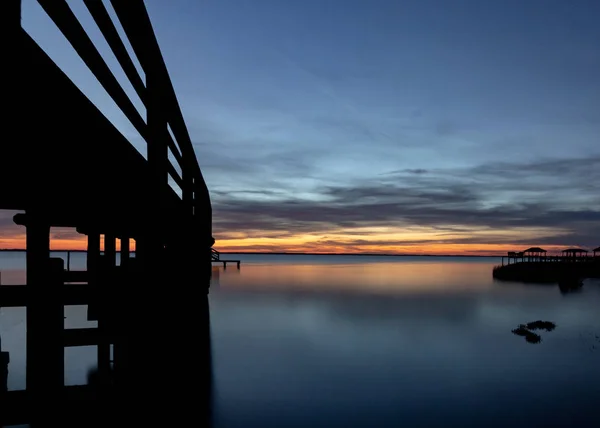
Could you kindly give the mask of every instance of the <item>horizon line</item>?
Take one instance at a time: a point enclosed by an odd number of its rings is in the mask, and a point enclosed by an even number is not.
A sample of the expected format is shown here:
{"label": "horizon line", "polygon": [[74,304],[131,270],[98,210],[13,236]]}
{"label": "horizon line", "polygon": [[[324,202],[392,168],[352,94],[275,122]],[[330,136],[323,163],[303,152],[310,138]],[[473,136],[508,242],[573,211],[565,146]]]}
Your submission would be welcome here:
{"label": "horizon line", "polygon": [[[275,252],[253,251],[222,251],[216,250],[221,254],[264,255],[299,255],[350,256],[371,256],[394,257],[486,257],[490,258],[507,257],[507,254],[438,254],[406,253],[354,253],[332,252]],[[87,253],[87,250],[83,249],[50,249],[50,252],[62,252],[83,253]],[[0,252],[26,252],[26,249],[18,248],[9,248],[1,249],[0,247]],[[136,250],[130,250],[130,253],[136,253]],[[115,253],[119,253],[118,249]],[[592,249],[587,252],[593,251]]]}
{"label": "horizon line", "polygon": [[[233,254],[256,255],[298,255],[349,256],[371,256],[394,257],[503,257],[503,255],[477,254],[429,254],[407,253],[400,254],[396,253],[352,253],[330,252],[316,253],[318,252],[277,252],[243,251],[238,252],[234,251],[219,251],[220,254]],[[51,249],[50,252],[62,252],[83,253],[87,253],[87,250],[83,249]],[[0,249],[0,252],[26,252],[26,249],[15,248],[13,249]],[[131,250],[130,253],[135,253],[135,250]]]}

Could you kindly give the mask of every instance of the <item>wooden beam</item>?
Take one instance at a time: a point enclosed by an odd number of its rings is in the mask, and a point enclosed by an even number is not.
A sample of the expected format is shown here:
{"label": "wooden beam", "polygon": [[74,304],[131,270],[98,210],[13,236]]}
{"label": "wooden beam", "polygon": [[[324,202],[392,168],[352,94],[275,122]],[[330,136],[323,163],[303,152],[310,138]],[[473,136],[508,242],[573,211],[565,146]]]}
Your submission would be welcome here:
{"label": "wooden beam", "polygon": [[126,236],[125,236],[121,238],[120,243],[120,266],[124,268],[128,267],[131,255],[130,246],[130,238]]}
{"label": "wooden beam", "polygon": [[139,97],[145,105],[146,88],[115,26],[102,1],[96,0],[83,0],[86,6],[104,36],[112,51]]}
{"label": "wooden beam", "polygon": [[119,107],[128,119],[144,139],[146,139],[147,132],[145,124],[141,116],[98,51],[80,23],[69,7],[65,0],[38,0],[39,3],[70,43],[93,74],[109,95]]}
{"label": "wooden beam", "polygon": [[105,234],[104,245],[104,254],[107,265],[111,267],[115,266],[116,260],[116,239],[114,235],[108,233]]}
{"label": "wooden beam", "polygon": [[170,78],[148,15],[144,2],[139,0],[131,0],[126,2],[111,0],[111,3],[146,74],[154,72],[160,80],[165,97],[163,105],[167,121],[176,140],[178,146],[181,150],[182,158],[181,166],[183,170],[189,169],[200,181],[204,181],[196,159],[192,143]]}
{"label": "wooden beam", "polygon": [[111,299],[118,299],[121,297],[115,293],[113,281],[116,280],[115,270],[116,262],[116,239],[113,235],[105,234],[104,243],[104,254],[101,259],[99,270],[96,275],[98,294],[98,315],[97,342],[98,371],[100,375],[100,379],[106,379],[110,369],[111,352],[110,347],[110,343],[106,340],[99,340],[108,337],[110,333],[112,325],[111,317],[113,317],[110,305]]}
{"label": "wooden beam", "polygon": [[[53,409],[56,413],[61,414],[63,420],[68,420],[71,418],[83,422],[78,426],[88,426],[101,416],[98,412],[105,409],[95,403],[99,403],[97,391],[93,386],[83,385],[63,387],[60,392],[54,395],[47,395],[44,397],[46,406]],[[3,398],[2,407],[0,414],[0,426],[6,426],[31,424],[35,420],[36,414],[31,407],[34,398],[29,390],[18,390],[16,391],[8,391]],[[50,426],[48,421],[40,418],[41,426]],[[88,420],[81,420],[82,416],[89,418]]]}
{"label": "wooden beam", "polygon": [[170,161],[167,160],[167,168],[169,175],[182,190],[182,192],[183,192],[185,188],[183,180],[175,168]]}
{"label": "wooden beam", "polygon": [[[29,302],[29,290],[27,286],[23,285],[0,285],[0,307],[26,307]],[[62,297],[64,305],[85,305],[89,304],[94,293],[93,288],[88,285],[73,284],[71,285],[64,285],[60,293]],[[44,286],[50,286],[49,283]]]}

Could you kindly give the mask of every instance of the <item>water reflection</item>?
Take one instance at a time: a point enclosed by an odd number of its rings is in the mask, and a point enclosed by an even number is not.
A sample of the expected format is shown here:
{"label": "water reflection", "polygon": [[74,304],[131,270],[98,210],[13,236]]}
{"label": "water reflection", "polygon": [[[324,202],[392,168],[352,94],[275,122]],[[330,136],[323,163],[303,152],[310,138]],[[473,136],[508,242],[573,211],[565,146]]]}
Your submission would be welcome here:
{"label": "water reflection", "polygon": [[[600,368],[597,351],[600,347],[600,283],[587,281],[581,291],[564,299],[555,286],[528,286],[512,283],[495,284],[490,273],[493,263],[465,261],[377,263],[282,263],[249,263],[242,257],[242,269],[214,270],[210,296],[214,383],[214,427],[395,427],[399,426],[422,427],[505,427],[600,426],[600,417],[595,410],[600,399]],[[16,312],[9,316],[0,312],[0,330],[11,338],[5,342],[12,352],[18,347],[21,328]],[[523,324],[529,332],[543,336],[543,346],[525,346],[508,332],[525,320],[552,320],[552,325],[543,321]],[[88,368],[83,349],[67,362],[71,382],[85,382]],[[19,362],[11,358],[10,384],[15,388],[21,380]],[[71,307],[64,322],[76,324],[86,311]],[[159,346],[166,350],[175,338],[164,338]],[[80,367],[77,376],[71,369]]]}
{"label": "water reflection", "polygon": [[542,336],[532,331],[537,330],[553,331],[557,327],[554,323],[547,321],[543,321],[539,320],[525,324],[520,324],[517,328],[512,330],[513,334],[524,337],[528,343],[537,344],[542,341]]}
{"label": "water reflection", "polygon": [[562,282],[558,284],[559,289],[562,294],[568,294],[582,291],[583,285],[583,281],[578,281],[574,283],[566,283]]}
{"label": "water reflection", "polygon": [[220,275],[227,278],[227,288],[231,290],[261,290],[266,291],[276,289],[314,291],[333,291],[366,293],[445,292],[453,293],[465,290],[481,290],[482,284],[491,285],[491,268],[494,263],[474,262],[453,263],[429,261],[414,262],[407,260],[400,263],[365,263],[301,264],[297,263],[286,265],[281,264],[276,266],[243,264],[242,270],[238,271],[233,269],[222,271]]}
{"label": "water reflection", "polygon": [[[591,352],[594,332],[600,333],[600,288],[597,283],[587,283],[581,294],[565,301],[555,286],[532,287],[509,283],[495,284],[484,263],[448,266],[423,263],[419,266],[365,265],[342,266],[312,265],[279,266],[274,270],[266,266],[245,265],[240,276],[220,271],[219,287],[211,292],[216,386],[216,427],[278,426],[293,427],[316,426],[507,427],[598,426],[600,418],[595,409],[600,396],[600,370],[597,353]],[[523,347],[506,334],[522,319],[554,320],[524,324],[531,334],[544,334],[544,347]],[[440,276],[437,283],[431,271]]]}

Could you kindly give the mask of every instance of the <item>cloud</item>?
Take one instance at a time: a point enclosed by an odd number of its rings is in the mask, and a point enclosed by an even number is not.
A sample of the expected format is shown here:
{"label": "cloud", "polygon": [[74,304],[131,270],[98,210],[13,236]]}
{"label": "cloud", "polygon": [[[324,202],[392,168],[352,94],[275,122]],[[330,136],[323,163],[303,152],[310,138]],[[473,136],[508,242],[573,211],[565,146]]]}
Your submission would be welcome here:
{"label": "cloud", "polygon": [[426,174],[428,171],[426,169],[418,168],[416,169],[406,169],[405,172],[412,174]]}
{"label": "cloud", "polygon": [[[358,235],[353,241],[332,239],[320,243],[331,245],[372,245],[384,247],[404,244],[451,243],[527,243],[527,236],[520,238],[503,232],[508,230],[545,229],[545,234],[535,241],[541,244],[597,246],[600,239],[600,156],[582,159],[546,160],[524,164],[494,163],[462,169],[434,170],[416,173],[412,170],[401,170],[389,177],[378,180],[356,180],[343,186],[318,186],[313,189],[320,198],[309,199],[282,194],[276,199],[246,197],[242,199],[234,194],[220,196],[214,207],[216,235],[242,231],[247,237],[276,232],[286,237],[288,233],[303,234],[333,234],[342,229],[377,227],[413,228],[425,227],[437,232],[435,238],[405,241],[361,239]],[[255,191],[251,195],[261,196],[261,191]],[[271,191],[265,190],[263,195],[272,195]],[[363,236],[372,237],[372,233],[365,232]]]}

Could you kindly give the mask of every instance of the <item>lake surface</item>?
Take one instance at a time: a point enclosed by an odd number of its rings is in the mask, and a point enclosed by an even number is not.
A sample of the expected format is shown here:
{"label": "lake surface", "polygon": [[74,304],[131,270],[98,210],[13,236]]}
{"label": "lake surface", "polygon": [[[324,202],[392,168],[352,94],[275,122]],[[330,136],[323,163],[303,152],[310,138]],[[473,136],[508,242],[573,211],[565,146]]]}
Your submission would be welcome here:
{"label": "lake surface", "polygon": [[[225,255],[221,258],[242,259],[241,268],[214,269],[210,298],[213,357],[215,427],[459,427],[600,427],[600,281],[587,281],[581,291],[562,295],[557,286],[495,282],[492,277],[492,268],[500,259],[471,258],[253,255]],[[11,352],[9,388],[24,388],[24,310],[3,308],[0,312],[1,348]],[[93,363],[94,349],[67,348],[67,384],[84,383],[86,373]],[[24,254],[0,253],[2,284],[24,281]],[[555,322],[556,330],[538,332],[543,340],[535,345],[510,332],[520,324],[538,320]],[[94,326],[85,321],[85,307],[68,307],[66,327]],[[84,268],[84,254],[72,254],[71,268]]]}

